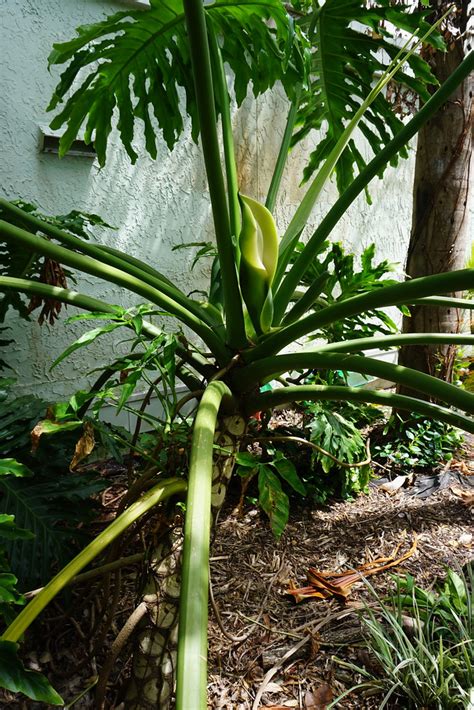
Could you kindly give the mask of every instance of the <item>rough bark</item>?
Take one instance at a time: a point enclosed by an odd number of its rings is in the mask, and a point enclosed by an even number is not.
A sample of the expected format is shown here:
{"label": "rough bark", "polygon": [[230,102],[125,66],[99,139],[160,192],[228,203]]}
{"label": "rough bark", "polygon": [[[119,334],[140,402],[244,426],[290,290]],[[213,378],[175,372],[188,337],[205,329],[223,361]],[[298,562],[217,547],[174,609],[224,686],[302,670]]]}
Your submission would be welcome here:
{"label": "rough bark", "polygon": [[[171,710],[174,706],[174,693],[178,630],[178,616],[182,543],[182,530],[175,528],[164,538],[153,552],[141,598],[148,605],[148,613],[142,624],[136,637],[133,654],[132,671],[124,706],[129,710]],[[246,421],[239,416],[231,416],[222,420],[216,436],[216,451],[213,472],[212,505],[212,517],[214,526],[223,503],[234,465],[235,455],[238,451],[246,429]]]}
{"label": "rough bark", "polygon": [[[474,77],[469,76],[442,109],[423,127],[418,136],[413,196],[414,200],[411,235],[406,266],[407,277],[413,278],[465,268],[471,244],[469,221],[469,182],[472,166],[473,93]],[[400,349],[399,363],[439,377],[447,381],[452,380],[456,351],[454,346],[410,346]],[[462,312],[452,308],[418,306],[410,308],[412,315],[403,319],[403,332],[459,332],[464,326],[464,317]],[[459,40],[449,45],[446,53],[435,51],[431,57],[433,72],[441,83],[451,74],[464,56],[463,42]],[[460,5],[459,23],[462,31],[466,30],[469,1]],[[399,391],[410,396],[415,393],[402,386]]]}

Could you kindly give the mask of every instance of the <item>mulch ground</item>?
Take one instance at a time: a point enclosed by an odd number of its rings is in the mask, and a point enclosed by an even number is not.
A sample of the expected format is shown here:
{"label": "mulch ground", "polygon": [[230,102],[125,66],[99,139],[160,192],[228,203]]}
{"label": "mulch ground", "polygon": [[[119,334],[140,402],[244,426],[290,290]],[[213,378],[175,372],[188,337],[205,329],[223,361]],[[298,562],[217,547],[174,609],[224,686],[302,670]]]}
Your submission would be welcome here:
{"label": "mulch ground", "polygon": [[[414,575],[417,585],[427,588],[445,574],[447,566],[458,569],[474,556],[474,507],[460,496],[460,487],[457,483],[422,500],[407,488],[390,495],[376,487],[356,500],[332,504],[324,509],[294,511],[289,524],[280,541],[276,544],[267,525],[256,510],[250,510],[240,520],[229,514],[219,522],[211,560],[212,585],[215,604],[210,616],[210,670],[209,705],[217,710],[256,710],[264,707],[309,709],[325,708],[330,701],[355,684],[358,679],[338,662],[337,658],[362,665],[368,661],[357,612],[364,602],[371,603],[374,599],[364,583],[356,584],[345,605],[333,600],[309,599],[296,604],[287,592],[291,580],[299,587],[306,586],[306,571],[310,566],[322,571],[349,570],[380,556],[389,556],[401,542],[400,554],[410,546],[415,535],[418,541],[416,552],[399,566],[369,578],[378,596],[385,596],[393,587],[391,573]],[[338,708],[378,708],[376,701],[353,695],[337,704]],[[451,465],[455,473],[457,466],[465,471],[467,490],[473,491],[466,478],[474,473],[469,464],[472,451],[466,451],[466,460]]]}
{"label": "mulch ground", "polygon": [[[381,598],[393,590],[392,573],[411,573],[420,587],[428,588],[444,576],[447,566],[458,569],[474,557],[474,451],[473,440],[455,460],[431,477],[430,494],[423,498],[419,490],[427,490],[426,476],[406,480],[406,486],[391,494],[374,484],[369,494],[352,501],[334,502],[325,507],[309,508],[293,502],[288,527],[276,543],[264,518],[256,508],[247,505],[241,518],[234,513],[240,492],[235,489],[219,519],[211,554],[212,598],[209,621],[209,708],[216,710],[246,710],[296,708],[300,710],[322,710],[340,694],[352,687],[360,678],[341,663],[370,664],[358,616],[364,603],[373,603],[373,597],[363,581],[355,584],[345,604],[334,599],[310,599],[298,603],[287,593],[291,581],[298,587],[305,586],[308,567],[335,572],[353,569],[379,556],[390,556],[400,543],[399,555],[409,549],[416,535],[417,551],[399,566],[370,577],[370,584]],[[87,629],[94,627],[93,603],[87,601],[90,589],[74,588],[69,603],[69,613],[67,617],[55,602],[44,615],[42,626],[29,636],[30,650],[22,655],[28,665],[40,668],[69,701],[76,696],[73,710],[95,708],[93,689],[79,698],[81,691],[92,685],[106,648],[114,636],[110,634],[102,651],[89,656],[93,645]],[[134,586],[125,582],[112,627],[117,633],[134,608]],[[337,704],[337,708],[378,708],[378,699],[352,693]],[[111,680],[110,708],[115,708],[116,689],[127,676],[127,659],[119,661]],[[0,706],[21,710],[46,707],[6,695]]]}

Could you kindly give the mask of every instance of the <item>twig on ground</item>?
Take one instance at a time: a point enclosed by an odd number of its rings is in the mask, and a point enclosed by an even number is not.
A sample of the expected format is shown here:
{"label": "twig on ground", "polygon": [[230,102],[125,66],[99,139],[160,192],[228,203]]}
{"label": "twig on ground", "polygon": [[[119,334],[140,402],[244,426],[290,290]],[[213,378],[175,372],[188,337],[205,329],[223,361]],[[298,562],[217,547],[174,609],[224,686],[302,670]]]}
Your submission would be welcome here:
{"label": "twig on ground", "polygon": [[287,660],[311,639],[311,634],[307,634],[304,638],[299,641],[287,651],[281,659],[268,671],[259,687],[252,706],[252,710],[258,710],[262,696],[266,688],[273,677]]}

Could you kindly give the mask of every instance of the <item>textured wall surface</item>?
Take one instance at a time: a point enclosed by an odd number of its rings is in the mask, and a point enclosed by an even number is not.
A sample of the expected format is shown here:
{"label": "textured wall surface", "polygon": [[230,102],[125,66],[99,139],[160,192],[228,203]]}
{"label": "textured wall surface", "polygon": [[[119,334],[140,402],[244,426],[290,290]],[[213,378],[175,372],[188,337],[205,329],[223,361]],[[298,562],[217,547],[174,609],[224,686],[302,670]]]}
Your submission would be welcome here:
{"label": "textured wall surface", "polygon": [[[11,199],[19,197],[37,204],[45,212],[63,214],[73,209],[95,212],[117,227],[117,231],[97,233],[100,238],[156,266],[185,291],[205,287],[207,275],[204,261],[190,274],[193,250],[171,251],[173,245],[209,239],[212,232],[210,208],[202,158],[188,131],[171,155],[162,141],[155,163],[143,151],[133,167],[116,138],[103,171],[92,158],[70,156],[63,159],[39,151],[40,126],[46,126],[51,117],[44,111],[59,76],[57,72],[47,73],[47,58],[53,42],[72,38],[76,26],[96,21],[105,14],[123,7],[124,2],[107,3],[96,0],[0,0],[3,70],[0,80],[1,95],[8,98],[0,104],[1,182],[3,195]],[[112,359],[122,346],[113,338],[98,340],[88,351],[81,350],[50,373],[50,364],[86,327],[83,323],[38,327],[34,315],[30,324],[17,320],[13,313],[7,321],[15,341],[6,356],[17,377],[19,390],[54,398],[67,396],[90,380],[86,373]],[[362,196],[344,217],[333,236],[358,253],[373,240],[378,242],[378,257],[403,262],[410,232],[412,160],[402,162],[398,170],[389,169],[383,182],[377,181],[370,187],[374,205],[369,207]],[[276,91],[257,100],[249,97],[241,108],[234,113],[241,191],[260,199],[265,198],[284,125],[287,108],[282,92]],[[303,194],[299,186],[305,156],[310,147],[308,143],[292,153],[281,191],[277,214],[278,225],[283,230]],[[108,302],[133,305],[140,299],[124,293],[117,287],[103,284],[92,277],[79,276],[77,287],[79,291],[105,298]],[[335,186],[331,185],[322,195],[311,221],[316,225],[336,198]]]}

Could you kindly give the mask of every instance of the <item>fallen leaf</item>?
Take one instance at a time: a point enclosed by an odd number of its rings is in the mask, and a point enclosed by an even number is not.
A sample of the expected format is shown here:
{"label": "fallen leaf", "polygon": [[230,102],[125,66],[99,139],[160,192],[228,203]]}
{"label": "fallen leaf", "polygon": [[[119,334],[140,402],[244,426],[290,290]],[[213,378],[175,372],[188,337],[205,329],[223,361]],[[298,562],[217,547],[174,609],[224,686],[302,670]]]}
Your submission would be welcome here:
{"label": "fallen leaf", "polygon": [[417,538],[415,534],[411,547],[402,555],[397,557],[398,551],[403,543],[398,544],[391,556],[385,557],[380,557],[357,567],[355,569],[337,573],[333,572],[321,572],[313,568],[308,568],[307,577],[309,583],[308,587],[297,588],[290,579],[288,593],[294,596],[296,603],[306,598],[316,598],[327,599],[331,597],[336,597],[342,600],[346,600],[353,585],[364,577],[373,575],[400,564],[415,553],[417,546]]}
{"label": "fallen leaf", "polygon": [[451,487],[451,492],[457,497],[461,498],[464,503],[469,506],[474,504],[474,491],[470,491],[457,487]]}
{"label": "fallen leaf", "polygon": [[313,691],[307,691],[304,700],[305,705],[304,706],[306,710],[326,710],[327,706],[333,699],[333,694],[331,688],[326,682]]}
{"label": "fallen leaf", "polygon": [[409,475],[400,475],[395,477],[396,478],[381,485],[379,488],[390,495],[393,495],[399,491],[407,482],[410,477]]}

